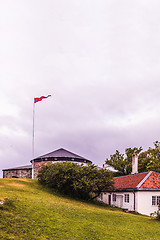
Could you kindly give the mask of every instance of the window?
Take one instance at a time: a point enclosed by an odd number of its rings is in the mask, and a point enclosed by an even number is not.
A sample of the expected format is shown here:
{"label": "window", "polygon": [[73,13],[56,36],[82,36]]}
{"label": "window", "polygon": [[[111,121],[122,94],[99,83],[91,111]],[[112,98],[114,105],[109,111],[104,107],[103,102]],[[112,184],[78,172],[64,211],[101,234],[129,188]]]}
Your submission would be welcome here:
{"label": "window", "polygon": [[113,197],[113,202],[116,202],[116,194],[113,194],[112,199]]}
{"label": "window", "polygon": [[158,205],[160,200],[160,196],[157,196],[157,205]]}
{"label": "window", "polygon": [[153,206],[157,206],[160,200],[160,196],[152,196],[152,204]]}
{"label": "window", "polygon": [[102,202],[103,200],[103,193],[100,193],[99,197]]}
{"label": "window", "polygon": [[129,194],[125,194],[124,202],[125,201],[127,203],[129,203]]}

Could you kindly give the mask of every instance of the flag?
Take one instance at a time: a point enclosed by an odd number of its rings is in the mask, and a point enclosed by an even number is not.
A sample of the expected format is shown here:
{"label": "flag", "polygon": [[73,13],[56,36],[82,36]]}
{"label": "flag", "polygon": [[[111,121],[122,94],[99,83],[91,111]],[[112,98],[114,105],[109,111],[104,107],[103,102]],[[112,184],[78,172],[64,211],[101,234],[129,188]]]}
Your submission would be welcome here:
{"label": "flag", "polygon": [[43,101],[41,100],[49,97],[52,95],[47,95],[49,96],[42,96],[39,98],[34,98],[34,103],[36,103],[40,101]]}

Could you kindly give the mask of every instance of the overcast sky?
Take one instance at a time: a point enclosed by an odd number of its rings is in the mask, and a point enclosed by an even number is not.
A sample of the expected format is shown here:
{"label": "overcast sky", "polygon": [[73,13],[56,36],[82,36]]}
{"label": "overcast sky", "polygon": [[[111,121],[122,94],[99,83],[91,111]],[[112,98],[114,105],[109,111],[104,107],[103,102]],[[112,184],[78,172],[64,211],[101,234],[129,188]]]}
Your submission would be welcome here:
{"label": "overcast sky", "polygon": [[5,168],[29,165],[32,158],[32,132],[33,98],[49,94],[53,96],[35,104],[35,157],[42,155],[62,147],[89,159],[95,164],[101,166],[110,155],[117,149],[122,152],[128,147],[141,146],[146,150],[149,146],[153,147],[153,142],[160,139],[160,13],[160,0],[154,0],[58,0],[0,0],[0,141],[0,171]]}

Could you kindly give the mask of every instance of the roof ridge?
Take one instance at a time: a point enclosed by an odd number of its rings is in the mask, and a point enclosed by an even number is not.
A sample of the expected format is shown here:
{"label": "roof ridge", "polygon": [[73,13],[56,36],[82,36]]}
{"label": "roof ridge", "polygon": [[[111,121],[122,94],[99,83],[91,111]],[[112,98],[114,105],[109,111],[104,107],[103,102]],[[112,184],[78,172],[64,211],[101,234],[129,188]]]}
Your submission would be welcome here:
{"label": "roof ridge", "polygon": [[125,177],[132,176],[132,177],[140,174],[149,173],[147,172],[141,172],[139,173],[133,174],[120,176],[114,177],[115,178]]}
{"label": "roof ridge", "polygon": [[154,171],[152,171],[148,172],[148,174],[143,178],[145,179],[141,179],[143,180],[138,184],[136,188],[140,188],[142,185],[149,177],[152,173]]}
{"label": "roof ridge", "polygon": [[62,148],[56,150],[54,151],[63,150],[67,152],[75,155],[81,158],[85,158],[81,156],[66,149]]}

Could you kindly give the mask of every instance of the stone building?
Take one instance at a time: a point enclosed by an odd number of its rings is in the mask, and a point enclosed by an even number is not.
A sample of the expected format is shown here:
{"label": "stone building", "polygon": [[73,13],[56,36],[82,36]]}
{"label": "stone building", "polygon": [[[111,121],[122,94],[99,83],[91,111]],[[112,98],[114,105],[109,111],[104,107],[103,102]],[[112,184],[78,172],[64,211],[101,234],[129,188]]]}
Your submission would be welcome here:
{"label": "stone building", "polygon": [[40,168],[44,165],[50,163],[55,164],[53,163],[60,162],[67,162],[65,161],[73,162],[79,164],[88,165],[86,164],[92,163],[91,161],[87,159],[69,151],[62,148],[59,149],[54,151],[38,157],[32,160],[31,161],[32,165],[29,165],[21,167],[6,169],[3,170],[3,178],[37,178],[37,175]]}
{"label": "stone building", "polygon": [[32,160],[31,159],[32,167],[32,178],[37,178],[38,170],[45,164],[49,163],[53,163],[53,164],[57,162],[65,162],[67,161],[76,163],[81,164],[87,165],[88,163],[92,163],[91,161],[74,153],[73,153],[62,148],[61,148],[57,150],[41,156]]}
{"label": "stone building", "polygon": [[25,166],[17,167],[13,168],[5,169],[3,171],[3,178],[32,178],[32,165],[29,165]]}

